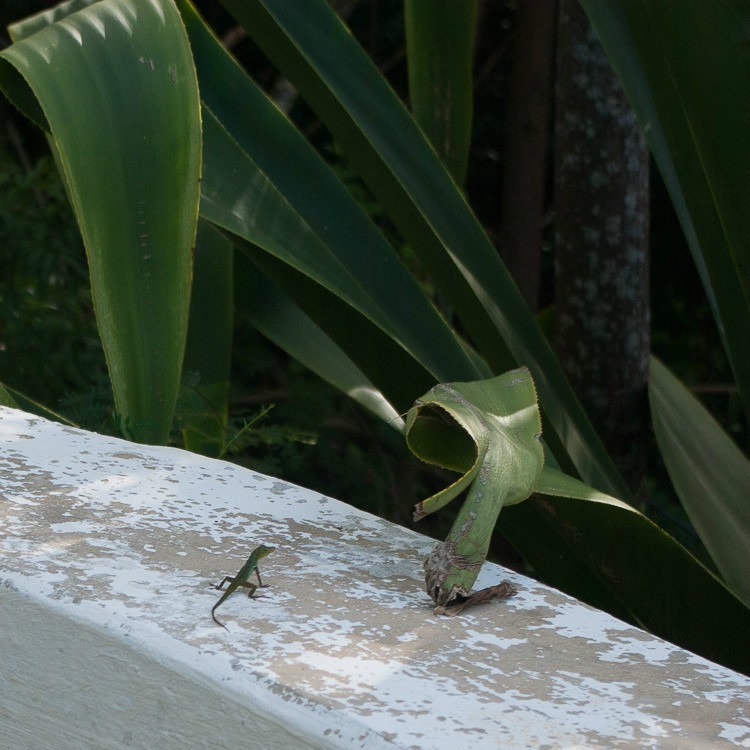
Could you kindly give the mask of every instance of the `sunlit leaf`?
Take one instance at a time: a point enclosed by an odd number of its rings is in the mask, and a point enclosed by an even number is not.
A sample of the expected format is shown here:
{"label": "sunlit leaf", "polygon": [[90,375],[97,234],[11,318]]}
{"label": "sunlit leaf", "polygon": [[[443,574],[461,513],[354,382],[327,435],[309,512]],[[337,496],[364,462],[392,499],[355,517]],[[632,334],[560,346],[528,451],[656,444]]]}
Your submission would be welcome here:
{"label": "sunlit leaf", "polygon": [[750,606],[750,462],[705,408],[663,364],[653,357],[650,366],[649,396],[654,429],[660,451],[674,486],[692,523],[728,585]]}
{"label": "sunlit leaf", "polygon": [[124,434],[137,441],[162,443],[167,439],[178,389],[187,327],[190,292],[191,252],[196,227],[201,155],[201,135],[197,83],[188,41],[176,8],[170,0],[102,0],[74,13],[81,3],[68,4],[13,29],[16,42],[0,54],[0,84],[11,99],[51,133],[87,251],[95,311]]}

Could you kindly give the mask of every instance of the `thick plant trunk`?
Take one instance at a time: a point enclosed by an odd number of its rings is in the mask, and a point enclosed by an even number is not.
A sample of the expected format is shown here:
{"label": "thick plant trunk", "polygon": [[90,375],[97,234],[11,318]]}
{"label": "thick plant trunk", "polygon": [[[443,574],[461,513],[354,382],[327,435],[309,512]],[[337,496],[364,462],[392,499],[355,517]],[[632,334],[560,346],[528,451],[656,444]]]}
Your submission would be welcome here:
{"label": "thick plant trunk", "polygon": [[649,338],[648,237],[649,161],[646,143],[616,77],[577,0],[560,0],[558,17],[555,148],[555,184],[557,352],[573,386],[629,486],[637,492],[643,477]]}
{"label": "thick plant trunk", "polygon": [[501,256],[532,310],[538,310],[540,277],[543,213],[548,164],[549,130],[552,99],[556,6],[555,0],[524,0],[518,7],[512,66],[509,78],[506,150],[504,171]]}

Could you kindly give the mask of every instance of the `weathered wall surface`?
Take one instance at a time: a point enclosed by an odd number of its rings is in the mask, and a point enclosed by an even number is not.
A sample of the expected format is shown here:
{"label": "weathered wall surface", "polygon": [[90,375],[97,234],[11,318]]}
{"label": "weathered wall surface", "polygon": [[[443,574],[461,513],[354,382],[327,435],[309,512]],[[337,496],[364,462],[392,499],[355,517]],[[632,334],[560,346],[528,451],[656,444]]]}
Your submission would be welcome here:
{"label": "weathered wall surface", "polygon": [[[501,748],[695,748],[750,747],[749,679],[683,651],[522,576],[486,564],[477,586],[510,579],[520,591],[514,598],[482,605],[453,618],[435,616],[423,588],[421,562],[433,544],[430,540],[302,488],[175,449],[143,447],[56,425],[15,410],[0,409],[0,734],[13,748],[180,747]],[[278,548],[260,563],[265,587],[254,601],[235,593],[216,611],[229,633],[212,622],[209,611],[220,595],[209,585],[236,573],[254,546],[262,542]]]}

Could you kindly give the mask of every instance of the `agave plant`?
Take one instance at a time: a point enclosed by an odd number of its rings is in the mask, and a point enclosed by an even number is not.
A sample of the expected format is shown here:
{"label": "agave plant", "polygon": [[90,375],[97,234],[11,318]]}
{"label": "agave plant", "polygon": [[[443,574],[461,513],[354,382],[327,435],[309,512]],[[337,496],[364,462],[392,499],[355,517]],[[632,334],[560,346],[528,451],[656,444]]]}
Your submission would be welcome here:
{"label": "agave plant", "polygon": [[[659,362],[652,365],[651,401],[657,435],[678,489],[722,574],[720,579],[638,511],[573,393],[541,331],[457,185],[464,166],[470,102],[454,93],[467,90],[474,3],[455,8],[456,17],[437,17],[417,1],[406,3],[412,94],[423,131],[325,0],[224,0],[224,4],[316,111],[449,304],[465,335],[460,336],[421,289],[384,236],[306,139],[231,57],[187,0],[72,0],[10,27],[14,44],[0,54],[0,86],[21,111],[47,132],[84,238],[96,313],[123,433],[133,440],[157,443],[167,440],[183,370],[192,373],[195,390],[212,409],[197,413],[186,429],[187,446],[218,453],[226,421],[232,315],[236,313],[314,371],[389,423],[406,431],[400,415],[417,402],[407,421],[409,442],[418,454],[464,474],[439,500],[424,501],[425,512],[467,486],[471,488],[449,542],[465,558],[471,539],[472,569],[483,560],[498,513],[502,528],[537,575],[581,598],[728,665],[750,670],[746,633],[750,632],[749,463]],[[747,63],[738,46],[711,41],[705,54],[716,66],[691,61],[690,18],[704,30],[712,13],[727,22],[710,27],[730,40],[732,12],[749,19],[744,5],[642,3],[585,3],[643,123],[701,269],[743,396],[750,382],[742,332],[747,330],[747,260],[737,196],[747,195],[747,147],[738,125],[749,104],[745,90],[715,93],[716,75]],[[495,502],[483,505],[481,541],[469,534],[456,538],[488,478]],[[680,82],[699,77],[725,117],[707,117]],[[434,39],[444,38],[456,65],[435,65]],[[447,572],[439,590],[468,589],[474,580]],[[691,447],[695,434],[717,446],[711,459]],[[520,397],[498,396],[516,380]],[[582,482],[557,472],[559,464],[578,474]],[[22,397],[4,389],[5,404]],[[434,149],[425,134],[441,134]],[[430,91],[418,81],[438,82]]]}

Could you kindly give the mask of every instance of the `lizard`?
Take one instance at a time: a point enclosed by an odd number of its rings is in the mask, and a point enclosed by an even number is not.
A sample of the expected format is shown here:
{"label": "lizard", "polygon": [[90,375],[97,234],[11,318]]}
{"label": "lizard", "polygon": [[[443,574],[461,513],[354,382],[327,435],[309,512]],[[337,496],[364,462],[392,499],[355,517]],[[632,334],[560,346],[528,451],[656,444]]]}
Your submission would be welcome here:
{"label": "lizard", "polygon": [[[214,613],[216,608],[220,605],[239,587],[245,587],[251,589],[247,597],[252,597],[258,587],[264,587],[261,580],[258,565],[259,560],[274,551],[276,547],[269,547],[265,545],[259,545],[251,554],[245,563],[235,577],[226,576],[219,585],[212,586],[220,591],[226,583],[229,582],[229,586],[218,601],[211,610],[212,619],[218,624],[228,631],[228,628],[216,618]],[[254,572],[258,579],[258,586],[248,580]]]}

